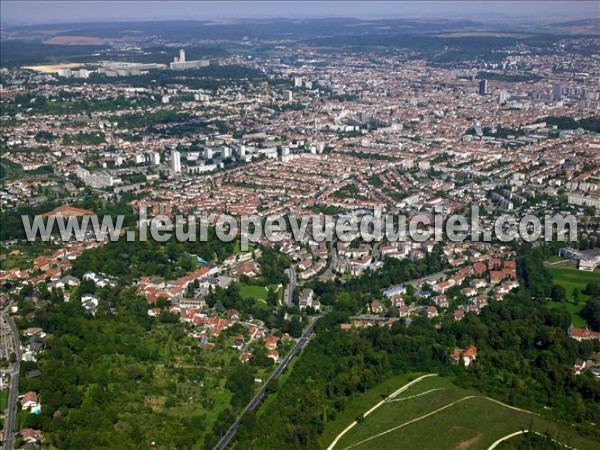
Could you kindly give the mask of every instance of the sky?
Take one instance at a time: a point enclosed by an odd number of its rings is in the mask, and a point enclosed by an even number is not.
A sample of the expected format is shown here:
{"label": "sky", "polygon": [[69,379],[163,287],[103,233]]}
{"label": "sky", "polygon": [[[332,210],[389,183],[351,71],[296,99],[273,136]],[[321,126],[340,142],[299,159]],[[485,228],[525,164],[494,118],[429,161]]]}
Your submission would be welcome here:
{"label": "sky", "polygon": [[3,24],[56,23],[143,20],[254,18],[354,17],[363,18],[421,17],[526,18],[553,18],[566,20],[600,16],[600,1],[494,1],[482,0],[460,1],[343,1],[253,1],[245,0],[233,2],[229,1],[130,1],[114,0],[110,1],[76,0],[67,1],[1,0],[0,5],[0,16]]}

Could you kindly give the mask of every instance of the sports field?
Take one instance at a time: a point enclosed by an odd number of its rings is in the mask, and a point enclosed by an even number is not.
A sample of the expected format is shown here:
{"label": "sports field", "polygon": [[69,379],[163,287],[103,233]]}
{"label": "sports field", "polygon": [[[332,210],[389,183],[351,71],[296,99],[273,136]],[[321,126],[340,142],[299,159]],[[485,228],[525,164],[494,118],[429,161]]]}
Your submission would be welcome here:
{"label": "sports field", "polygon": [[343,435],[333,448],[338,449],[419,449],[487,449],[496,441],[507,435],[525,429],[531,429],[540,433],[547,433],[560,442],[579,449],[592,449],[599,448],[600,443],[579,436],[566,426],[560,425],[530,412],[518,409],[486,397],[479,392],[462,389],[450,383],[448,379],[437,377],[423,379],[392,399],[388,400]]}

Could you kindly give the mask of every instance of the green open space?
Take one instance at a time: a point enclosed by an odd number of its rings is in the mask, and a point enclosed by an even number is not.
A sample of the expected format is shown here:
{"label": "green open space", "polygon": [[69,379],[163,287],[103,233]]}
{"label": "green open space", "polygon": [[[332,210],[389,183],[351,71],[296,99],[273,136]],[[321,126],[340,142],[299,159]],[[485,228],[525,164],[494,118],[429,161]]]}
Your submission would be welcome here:
{"label": "green open space", "polygon": [[[573,290],[578,288],[580,292],[583,291],[588,283],[600,283],[600,272],[596,271],[590,272],[581,270],[574,268],[560,268],[550,267],[548,269],[552,276],[554,283],[562,285],[566,290],[568,299],[572,298]],[[581,298],[587,299],[588,296],[581,294]]]}
{"label": "green open space", "polygon": [[[581,313],[589,296],[583,293],[588,283],[596,283],[600,284],[600,272],[596,271],[592,272],[583,271],[573,267],[549,267],[548,269],[553,278],[553,282],[562,286],[565,288],[567,300],[560,302],[554,301],[548,302],[548,307],[558,309],[563,308],[567,310],[571,316],[573,325],[577,327],[585,327],[587,324]],[[572,302],[573,296],[573,290],[579,289],[579,296],[577,304]]]}
{"label": "green open space", "polygon": [[[598,448],[598,443],[577,434],[567,426],[559,424],[545,418],[495,402],[476,391],[459,388],[442,377],[435,377],[426,379],[405,391],[393,401],[385,403],[359,423],[341,438],[335,448],[340,449],[354,448],[359,449],[404,448],[453,448],[486,449],[498,439],[511,433],[525,429],[532,429],[541,433],[546,433],[564,444],[581,449],[589,449]],[[372,403],[366,406],[365,411],[378,402],[377,398]],[[351,420],[340,426],[340,430],[350,424]],[[333,440],[333,436],[329,434],[328,446]]]}
{"label": "green open space", "polygon": [[344,410],[339,414],[334,421],[328,422],[320,439],[322,447],[325,448],[333,441],[338,434],[359,416],[386,397],[407,383],[421,375],[417,373],[405,373],[401,374],[394,374],[366,391],[365,393],[357,394],[347,399]]}
{"label": "green open space", "polygon": [[269,286],[265,287],[265,286],[252,285],[241,283],[240,286],[240,295],[244,298],[252,298],[263,301],[267,301],[268,289],[270,288],[274,290],[277,294],[279,299],[281,300],[283,295],[284,289],[281,287],[274,285]]}

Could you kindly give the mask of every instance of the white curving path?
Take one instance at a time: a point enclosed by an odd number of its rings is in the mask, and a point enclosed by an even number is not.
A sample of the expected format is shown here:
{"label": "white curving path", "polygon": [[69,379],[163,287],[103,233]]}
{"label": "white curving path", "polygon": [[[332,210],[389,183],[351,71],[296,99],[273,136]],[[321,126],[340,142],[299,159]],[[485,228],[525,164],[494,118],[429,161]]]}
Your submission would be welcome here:
{"label": "white curving path", "polygon": [[[363,417],[367,416],[385,403],[391,400],[414,385],[427,378],[430,377],[438,376],[438,374],[426,374],[404,385],[389,396],[385,399],[381,401],[364,413]],[[332,450],[342,437],[355,426],[358,424],[354,421],[340,433],[336,437],[332,443],[328,446],[327,450]]]}

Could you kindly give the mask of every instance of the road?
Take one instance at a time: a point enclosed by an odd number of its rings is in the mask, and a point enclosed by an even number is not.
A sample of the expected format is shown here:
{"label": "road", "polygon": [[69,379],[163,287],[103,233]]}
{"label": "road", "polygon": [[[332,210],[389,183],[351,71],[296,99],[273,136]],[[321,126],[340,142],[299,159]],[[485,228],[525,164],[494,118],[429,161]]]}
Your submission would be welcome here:
{"label": "road", "polygon": [[266,395],[266,390],[270,382],[278,378],[288,366],[291,361],[302,349],[306,344],[314,332],[314,324],[318,317],[311,318],[311,323],[302,336],[298,340],[290,352],[271,375],[258,392],[239,415],[236,420],[214,448],[214,450],[223,450],[228,446],[234,437],[241,423],[243,417],[247,412],[255,410],[260,404]]}
{"label": "road", "polygon": [[6,414],[4,424],[4,447],[3,445],[4,450],[12,450],[14,445],[14,427],[17,409],[19,374],[19,369],[21,358],[21,353],[19,335],[15,323],[8,313],[10,305],[2,313],[5,321],[8,323],[12,331],[12,337],[14,340],[14,347],[16,355],[16,361],[12,366],[10,372],[10,383]]}
{"label": "road", "polygon": [[287,306],[292,306],[293,304],[294,293],[296,288],[297,282],[297,276],[294,267],[290,266],[286,271],[286,275],[287,274],[290,281],[284,293],[284,301]]}
{"label": "road", "polygon": [[326,269],[323,273],[319,278],[319,280],[324,282],[330,280],[334,274],[337,269],[338,263],[338,257],[336,248],[334,242],[327,243],[328,251],[328,265]]}
{"label": "road", "polygon": [[426,282],[431,284],[436,282],[440,280],[445,277],[445,271],[441,271],[436,273],[422,277],[418,279],[411,280],[407,282],[387,288],[384,291],[392,290],[396,288],[405,286],[409,284],[416,288]]}

